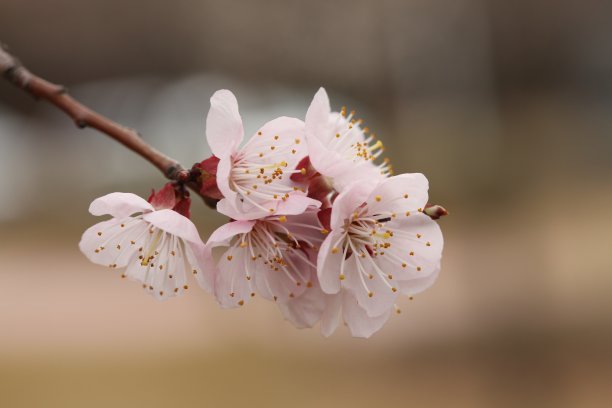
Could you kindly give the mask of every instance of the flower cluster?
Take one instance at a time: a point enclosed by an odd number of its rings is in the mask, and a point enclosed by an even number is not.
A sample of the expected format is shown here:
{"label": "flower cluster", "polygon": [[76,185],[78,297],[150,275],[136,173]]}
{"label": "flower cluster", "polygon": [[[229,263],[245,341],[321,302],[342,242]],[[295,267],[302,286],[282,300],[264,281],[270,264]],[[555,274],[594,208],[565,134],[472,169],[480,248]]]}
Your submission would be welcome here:
{"label": "flower cluster", "polygon": [[192,274],[201,287],[211,292],[223,308],[241,307],[257,296],[277,303],[283,315],[297,327],[311,327],[319,322],[323,335],[330,336],[342,321],[355,337],[368,337],[380,329],[394,311],[400,313],[396,303],[399,296],[412,296],[431,286],[439,273],[443,239],[438,224],[433,220],[441,214],[427,213],[428,181],[422,174],[393,175],[389,161],[380,159],[384,146],[351,111],[332,112],[326,91],[321,88],[315,96],[303,120],[283,116],[266,123],[243,144],[244,130],[236,99],[230,91],[222,90],[212,95],[205,133],[214,156],[194,166],[192,173],[202,196],[216,203],[216,209],[230,220],[216,230],[204,245],[189,217],[189,194],[179,182],[169,183],[146,201],[132,194],[113,193],[95,200],[89,210],[94,215],[110,214],[113,218],[93,226],[84,233],[80,248],[91,261],[113,268],[126,268],[122,276],[139,281],[147,291],[160,300],[181,294],[188,288],[187,275]]}

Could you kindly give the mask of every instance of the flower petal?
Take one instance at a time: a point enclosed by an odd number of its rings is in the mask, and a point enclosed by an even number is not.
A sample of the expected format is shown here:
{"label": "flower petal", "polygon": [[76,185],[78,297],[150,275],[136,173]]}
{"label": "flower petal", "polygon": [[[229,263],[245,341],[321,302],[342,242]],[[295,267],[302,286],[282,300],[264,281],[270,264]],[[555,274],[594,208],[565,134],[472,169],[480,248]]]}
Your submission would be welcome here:
{"label": "flower petal", "polygon": [[211,106],[207,117],[206,128],[206,132],[207,140],[213,154],[220,158],[230,155],[242,141],[244,133],[242,119],[239,113],[238,104],[234,94],[228,90],[219,90],[210,98]]}
{"label": "flower petal", "polygon": [[314,96],[312,101],[307,111],[305,119],[306,131],[308,135],[315,135],[327,129],[331,110],[329,98],[324,88],[322,86]]}
{"label": "flower petal", "polygon": [[237,244],[227,250],[220,259],[217,264],[218,271],[217,272],[215,286],[215,295],[220,304],[224,308],[229,308],[243,306],[255,293],[255,287],[253,277],[260,273],[263,262],[253,262],[246,248],[240,248]]}
{"label": "flower petal", "polygon": [[284,201],[280,201],[274,213],[276,215],[298,215],[304,213],[307,209],[312,208],[320,208],[322,202],[308,197],[304,195],[292,195]]}
{"label": "flower petal", "polygon": [[360,307],[356,299],[347,293],[345,292],[342,304],[343,310],[343,317],[353,337],[368,338],[383,327],[391,314],[391,310],[379,316],[375,317],[369,316],[364,309]]}
{"label": "flower petal", "polygon": [[219,246],[225,246],[229,245],[229,241],[236,235],[247,233],[251,231],[256,221],[233,221],[225,224],[218,228],[212,233],[207,242],[207,246],[213,248]]}
{"label": "flower petal", "polygon": [[420,213],[387,223],[388,228],[397,231],[390,240],[391,246],[385,250],[385,255],[376,257],[376,261],[380,268],[393,274],[394,279],[401,280],[421,279],[432,274],[439,266],[444,244],[443,236],[438,224],[426,215]]}
{"label": "flower petal", "polygon": [[152,205],[142,198],[132,193],[128,193],[114,192],[96,199],[90,204],[89,211],[92,215],[100,216],[108,214],[116,218],[121,218],[140,212],[147,212],[155,210]]}
{"label": "flower petal", "polygon": [[[341,270],[353,272],[351,268],[355,268],[354,260],[350,261],[352,257],[347,261],[344,260],[344,254],[342,250],[334,246],[343,235],[342,231],[332,231],[323,242],[320,248],[317,259],[317,273],[320,284],[323,291],[328,294],[334,294],[340,291],[341,287]],[[341,265],[345,263],[344,267]]]}
{"label": "flower petal", "polygon": [[322,335],[328,338],[336,330],[340,322],[342,309],[342,304],[343,294],[341,293],[331,295],[325,295],[325,308],[323,313],[321,317],[321,322],[320,326]]}
{"label": "flower petal", "polygon": [[204,245],[194,224],[187,218],[172,210],[166,209],[144,214],[143,219],[158,228],[171,234],[181,238],[186,241],[198,245]]}
{"label": "flower petal", "polygon": [[120,268],[125,266],[130,262],[138,248],[142,246],[144,242],[148,224],[140,218],[125,217],[120,219],[115,218],[96,224],[85,231],[79,244],[79,248],[88,259],[97,264],[107,266],[114,268]]}
{"label": "flower petal", "polygon": [[405,215],[409,212],[415,213],[420,209],[424,209],[428,199],[428,181],[424,175],[420,173],[410,173],[397,175],[381,181],[371,192],[367,200],[370,215],[384,212],[387,213],[395,213],[400,217]]}
{"label": "flower petal", "polygon": [[341,228],[344,224],[346,219],[349,219],[354,212],[365,202],[373,188],[377,185],[368,180],[363,180],[354,182],[336,197],[333,204],[331,218],[330,222],[332,230]]}
{"label": "flower petal", "polygon": [[[229,203],[233,209],[236,205],[235,202],[237,199],[237,193],[230,188],[230,178],[232,162],[232,158],[229,156],[223,156],[219,161],[217,169],[216,177],[217,187],[223,196],[224,197],[220,202],[223,201],[229,202]],[[219,202],[216,208],[219,210]]]}
{"label": "flower petal", "polygon": [[392,309],[399,293],[397,286],[393,280],[388,280],[386,274],[372,264],[374,260],[368,256],[362,258],[352,255],[351,257],[362,264],[362,268],[356,268],[356,270],[352,270],[347,274],[347,278],[343,281],[343,285],[346,286],[357,300],[361,308],[365,310],[368,316],[379,316]]}
{"label": "flower petal", "polygon": [[329,295],[325,295],[318,286],[316,287],[307,288],[303,294],[296,298],[279,304],[280,309],[285,318],[298,328],[309,328],[314,326],[321,318],[326,306],[326,298]]}
{"label": "flower petal", "polygon": [[406,281],[399,282],[400,292],[405,295],[412,296],[422,292],[432,286],[437,279],[439,275],[440,269],[440,265],[438,265],[433,272],[426,276]]}

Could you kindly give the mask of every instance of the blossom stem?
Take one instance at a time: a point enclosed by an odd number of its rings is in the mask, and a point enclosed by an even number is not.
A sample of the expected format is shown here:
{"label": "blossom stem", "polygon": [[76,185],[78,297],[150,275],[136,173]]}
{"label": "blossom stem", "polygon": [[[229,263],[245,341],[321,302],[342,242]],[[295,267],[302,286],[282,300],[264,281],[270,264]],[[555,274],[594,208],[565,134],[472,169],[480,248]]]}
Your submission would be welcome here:
{"label": "blossom stem", "polygon": [[45,100],[64,112],[72,119],[77,127],[82,128],[91,127],[103,133],[117,141],[147,160],[156,167],[169,179],[183,182],[189,179],[189,171],[185,169],[175,160],[158,151],[142,139],[136,131],[121,125],[92,110],[69,95],[65,87],[50,82],[32,73],[7,51],[5,46],[0,45],[0,74],[8,81],[31,95],[36,99],[41,99]]}

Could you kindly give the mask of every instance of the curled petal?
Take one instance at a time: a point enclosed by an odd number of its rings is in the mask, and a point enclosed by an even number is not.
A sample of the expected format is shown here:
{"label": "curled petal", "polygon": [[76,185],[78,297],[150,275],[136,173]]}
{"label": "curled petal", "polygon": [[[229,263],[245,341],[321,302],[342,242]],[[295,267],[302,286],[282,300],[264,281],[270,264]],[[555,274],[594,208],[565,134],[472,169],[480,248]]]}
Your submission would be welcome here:
{"label": "curled petal", "polygon": [[181,238],[186,241],[198,245],[204,245],[194,224],[190,220],[183,216],[172,210],[165,209],[145,214],[143,219],[158,228],[164,231]]}
{"label": "curled petal", "polygon": [[129,193],[114,192],[95,199],[90,205],[89,210],[92,215],[100,216],[103,215],[110,215],[116,218],[121,218],[129,216],[136,213],[153,211],[154,209],[152,205],[137,195]]}
{"label": "curled petal", "polygon": [[233,222],[229,222],[223,225],[214,231],[211,235],[207,242],[207,246],[213,248],[219,246],[225,246],[229,245],[229,241],[235,236],[241,234],[247,233],[251,231],[256,221],[235,221]]}

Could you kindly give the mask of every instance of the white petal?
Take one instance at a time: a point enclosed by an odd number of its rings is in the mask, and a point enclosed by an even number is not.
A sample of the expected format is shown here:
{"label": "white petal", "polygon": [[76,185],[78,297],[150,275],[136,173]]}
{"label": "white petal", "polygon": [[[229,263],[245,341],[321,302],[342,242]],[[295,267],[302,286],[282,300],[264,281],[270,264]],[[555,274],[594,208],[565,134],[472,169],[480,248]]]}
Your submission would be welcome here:
{"label": "white petal", "polygon": [[227,90],[219,90],[210,98],[211,106],[207,117],[206,128],[206,132],[207,140],[214,155],[220,158],[230,155],[237,147],[241,143],[244,134],[242,120],[239,113],[237,101],[233,93]]}
{"label": "white petal", "polygon": [[330,223],[332,229],[340,229],[345,224],[345,220],[349,219],[354,212],[365,202],[372,190],[377,185],[367,180],[363,180],[354,182],[336,197],[333,204]]}
{"label": "white petal", "polygon": [[147,228],[147,223],[141,219],[129,217],[119,219],[116,218],[96,224],[85,231],[79,244],[80,249],[90,261],[100,265],[109,266],[113,268],[120,268],[126,266],[139,247],[143,245]]}
{"label": "white petal", "polygon": [[116,218],[122,218],[140,212],[146,212],[154,210],[153,206],[145,200],[135,194],[115,192],[95,199],[90,205],[89,209],[90,213],[97,216],[104,215],[110,215]]}
{"label": "white petal", "polygon": [[371,192],[369,197],[367,198],[369,214],[390,213],[396,213],[398,217],[403,217],[408,211],[413,213],[424,208],[428,200],[428,181],[424,175],[419,173],[412,173],[410,174],[403,174],[391,177],[379,183]]}
{"label": "white petal", "polygon": [[432,286],[437,279],[439,275],[440,269],[440,265],[432,272],[428,275],[423,277],[405,281],[399,282],[400,292],[405,295],[412,296],[422,292]]}
{"label": "white petal", "polygon": [[369,317],[365,310],[360,307],[356,299],[345,293],[343,301],[343,317],[353,337],[367,338],[382,328],[391,314],[391,310],[377,317]]}
{"label": "white petal", "polygon": [[163,209],[149,213],[143,215],[143,219],[159,229],[179,237],[188,242],[199,245],[204,245],[194,224],[187,218],[175,211],[167,209]]}
{"label": "white petal", "polygon": [[306,328],[313,327],[320,319],[325,309],[327,296],[321,291],[319,287],[310,287],[300,296],[287,302],[278,304],[280,309],[285,318],[291,322],[296,328]]}
{"label": "white petal", "polygon": [[325,309],[321,318],[321,322],[320,326],[322,335],[328,337],[334,332],[340,323],[342,307],[342,302],[343,294],[339,293],[334,295],[326,295],[325,299],[326,303],[325,305]]}
{"label": "white petal", "polygon": [[[364,267],[364,274],[357,270],[351,270],[343,283],[350,291],[358,301],[361,308],[367,312],[368,316],[379,316],[387,312],[392,309],[399,293],[396,283],[391,280],[387,280],[387,274],[378,272],[370,262],[370,257],[363,258],[352,256],[356,262],[360,262]],[[369,273],[369,277],[364,275]]]}
{"label": "white petal", "polygon": [[211,235],[206,244],[212,248],[219,246],[225,246],[229,245],[229,242],[234,236],[250,232],[255,224],[255,221],[232,221],[234,222],[229,222],[216,229]]}
{"label": "white petal", "polygon": [[215,289],[216,297],[222,307],[227,308],[241,306],[248,302],[255,290],[253,275],[258,272],[260,265],[253,262],[246,248],[241,248],[236,245],[228,249],[217,263],[218,270],[216,278]]}
{"label": "white petal", "polygon": [[262,297],[282,303],[300,296],[306,289],[313,271],[311,271],[312,267],[293,251],[286,251],[283,255],[285,261],[288,265],[284,266],[269,262],[265,265],[260,258],[252,262],[258,264],[258,269],[254,275],[254,279],[258,290]]}
{"label": "white petal", "polygon": [[[341,285],[340,277],[342,265],[345,261],[341,248],[334,249],[336,244],[342,235],[342,232],[336,232],[332,231],[324,241],[320,248],[317,259],[317,274],[322,289],[325,293],[332,294],[336,293],[340,291]],[[350,265],[347,265],[347,271],[350,271]]]}

